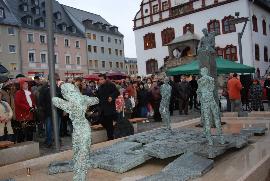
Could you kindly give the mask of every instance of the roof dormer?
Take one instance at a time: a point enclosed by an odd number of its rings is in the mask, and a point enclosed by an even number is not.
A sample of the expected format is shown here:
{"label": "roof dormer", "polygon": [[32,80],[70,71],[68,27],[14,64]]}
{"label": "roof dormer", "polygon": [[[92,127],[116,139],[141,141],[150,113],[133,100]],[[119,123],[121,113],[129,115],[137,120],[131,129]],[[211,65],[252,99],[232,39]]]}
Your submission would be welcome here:
{"label": "roof dormer", "polygon": [[97,22],[93,24],[99,29],[102,29],[102,26],[103,24],[99,22]]}
{"label": "roof dormer", "polygon": [[39,6],[39,0],[31,0],[32,4],[35,6]]}
{"label": "roof dormer", "polygon": [[20,9],[24,12],[27,12],[29,7],[28,8],[28,4],[26,3],[21,3],[23,4],[19,5]]}
{"label": "roof dormer", "polygon": [[45,28],[45,21],[43,17],[39,17],[41,18],[37,18],[35,21],[36,25],[40,27],[41,28]]}
{"label": "roof dormer", "polygon": [[32,11],[35,15],[40,15],[41,13],[40,7],[34,7],[33,6]]}
{"label": "roof dormer", "polygon": [[61,12],[57,11],[59,12],[55,12],[54,15],[55,19],[57,20],[61,20],[62,19]]}
{"label": "roof dormer", "polygon": [[116,33],[118,32],[118,27],[114,26],[113,26],[109,28],[111,29],[110,30]]}
{"label": "roof dormer", "polygon": [[75,34],[77,32],[77,28],[74,26],[70,26],[69,29],[71,32]]}
{"label": "roof dormer", "polygon": [[4,19],[5,17],[5,13],[4,8],[0,7],[0,19]]}
{"label": "roof dormer", "polygon": [[33,17],[30,15],[25,15],[27,16],[23,16],[22,19],[23,22],[30,26],[33,25]]}
{"label": "roof dormer", "polygon": [[63,22],[63,23],[58,24],[58,26],[64,33],[67,29],[67,24]]}

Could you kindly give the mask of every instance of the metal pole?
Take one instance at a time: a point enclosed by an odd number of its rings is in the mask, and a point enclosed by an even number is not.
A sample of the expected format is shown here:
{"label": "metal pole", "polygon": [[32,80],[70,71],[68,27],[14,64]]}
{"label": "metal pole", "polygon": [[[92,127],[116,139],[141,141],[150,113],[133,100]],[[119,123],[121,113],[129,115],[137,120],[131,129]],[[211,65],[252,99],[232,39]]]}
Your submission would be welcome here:
{"label": "metal pole", "polygon": [[242,45],[241,40],[242,36],[241,33],[238,33],[238,39],[239,49],[240,63],[241,64],[243,64],[243,60],[242,49]]}
{"label": "metal pole", "polygon": [[[47,0],[46,3],[46,13],[47,19],[46,17],[47,33],[48,55],[49,78],[50,80],[50,91],[51,97],[55,97],[56,95],[56,89],[55,74],[54,47],[54,41],[53,22],[53,4],[52,0]],[[57,111],[56,107],[52,104],[51,103],[52,115],[52,120],[53,124],[54,134],[55,147],[58,152],[60,149],[59,137],[59,133],[58,118]],[[49,100],[47,101],[51,101],[53,100]]]}

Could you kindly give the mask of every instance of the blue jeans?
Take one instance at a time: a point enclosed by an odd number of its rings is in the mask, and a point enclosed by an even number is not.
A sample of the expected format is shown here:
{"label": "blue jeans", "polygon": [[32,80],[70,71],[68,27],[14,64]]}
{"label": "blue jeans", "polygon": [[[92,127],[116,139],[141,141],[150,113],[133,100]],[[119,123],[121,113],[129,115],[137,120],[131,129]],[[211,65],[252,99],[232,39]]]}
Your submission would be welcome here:
{"label": "blue jeans", "polygon": [[[45,142],[46,144],[51,145],[52,143],[52,134],[53,128],[52,123],[52,119],[51,117],[47,117],[45,120],[46,137]],[[60,137],[60,128],[61,120],[61,116],[58,115],[58,129],[59,139]]]}
{"label": "blue jeans", "polygon": [[139,108],[140,110],[139,109],[140,113],[140,117],[144,118],[148,118],[147,117],[148,110],[146,106],[141,107]]}

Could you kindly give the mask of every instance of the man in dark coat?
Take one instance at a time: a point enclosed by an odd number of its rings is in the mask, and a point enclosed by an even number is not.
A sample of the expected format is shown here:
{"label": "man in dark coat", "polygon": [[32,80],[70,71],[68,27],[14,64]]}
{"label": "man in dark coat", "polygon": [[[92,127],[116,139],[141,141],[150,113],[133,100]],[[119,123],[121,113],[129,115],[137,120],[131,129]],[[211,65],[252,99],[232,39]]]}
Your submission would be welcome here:
{"label": "man in dark coat", "polygon": [[264,83],[264,88],[266,88],[266,92],[268,101],[268,110],[270,107],[270,75],[268,75],[267,78]]}
{"label": "man in dark coat", "polygon": [[118,96],[119,96],[119,92],[116,87],[111,81],[107,80],[106,79],[106,75],[103,74],[99,76],[99,86],[97,94],[99,99],[100,117],[101,115],[100,121],[103,127],[106,129],[107,133],[108,140],[110,140],[114,139],[113,126],[113,122],[116,118],[116,112],[115,101]]}
{"label": "man in dark coat", "polygon": [[197,94],[196,92],[198,88],[198,84],[195,76],[192,76],[192,80],[188,83],[190,83],[191,90],[190,95],[190,109],[194,108],[193,107],[193,105],[195,109],[198,109],[197,104],[198,104],[197,101]]}
{"label": "man in dark coat", "polygon": [[189,82],[186,80],[186,76],[182,76],[182,80],[177,85],[177,95],[179,102],[179,114],[182,115],[183,109],[186,116],[188,113],[188,108],[190,92],[191,90]]}

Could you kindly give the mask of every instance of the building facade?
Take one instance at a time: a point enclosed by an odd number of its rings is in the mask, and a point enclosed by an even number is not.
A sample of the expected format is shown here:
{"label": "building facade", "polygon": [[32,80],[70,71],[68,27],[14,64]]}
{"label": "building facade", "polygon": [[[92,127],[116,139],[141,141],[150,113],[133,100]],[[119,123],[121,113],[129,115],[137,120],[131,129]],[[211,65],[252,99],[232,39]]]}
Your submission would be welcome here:
{"label": "building facade", "polygon": [[[48,75],[48,59],[47,40],[46,25],[45,18],[46,20],[45,0],[10,0],[6,1],[6,5],[10,10],[20,25],[19,33],[20,39],[20,47],[21,51],[20,62],[21,62],[20,71],[27,76],[32,76],[39,74],[46,76]],[[56,1],[53,1],[53,9],[55,40],[55,62],[56,71],[60,74],[61,78],[69,77],[82,76],[88,73],[87,66],[86,41],[84,34],[73,22],[64,10],[63,6]]]}
{"label": "building facade", "polygon": [[164,65],[164,61],[168,58],[169,54],[167,45],[176,38],[181,36],[189,31],[195,34],[199,37],[203,37],[202,29],[207,28],[209,32],[216,31],[216,49],[219,56],[239,62],[239,56],[238,33],[242,31],[243,24],[231,25],[228,21],[235,18],[235,13],[239,11],[240,17],[247,17],[251,20],[247,24],[244,34],[242,38],[243,60],[244,64],[253,66],[263,74],[268,70],[269,64],[269,59],[268,57],[270,45],[270,4],[265,1],[258,0],[253,2],[248,0],[197,0],[193,1],[185,0],[143,0],[139,10],[134,19],[134,27],[139,74],[146,74],[155,73],[158,69]]}
{"label": "building facade", "polygon": [[67,6],[63,6],[73,21],[79,27],[81,27],[81,30],[84,31],[87,39],[88,68],[89,73],[103,73],[111,71],[115,71],[126,72],[124,64],[124,42],[123,40],[124,36],[118,31],[118,27],[112,25],[108,23],[105,19],[98,15],[77,9]]}
{"label": "building facade", "polygon": [[10,11],[9,9],[3,1],[4,0],[0,0],[0,64],[1,64],[9,70],[9,77],[13,78],[14,77],[19,73],[20,73],[19,69],[20,65],[20,48],[19,23]]}
{"label": "building facade", "polygon": [[135,58],[127,58],[126,56],[125,61],[125,68],[126,70],[128,75],[138,75],[138,70],[137,59]]}

